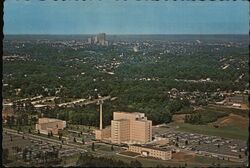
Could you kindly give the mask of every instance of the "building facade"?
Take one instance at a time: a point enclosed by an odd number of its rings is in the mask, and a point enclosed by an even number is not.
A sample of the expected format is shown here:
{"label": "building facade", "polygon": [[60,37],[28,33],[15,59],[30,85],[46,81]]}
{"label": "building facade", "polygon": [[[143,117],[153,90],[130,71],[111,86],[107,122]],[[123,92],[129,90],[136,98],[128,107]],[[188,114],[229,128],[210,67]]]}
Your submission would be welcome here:
{"label": "building facade", "polygon": [[153,157],[159,159],[165,160],[169,160],[172,159],[172,153],[171,149],[165,149],[157,148],[150,146],[146,145],[142,146],[144,145],[140,145],[134,144],[136,145],[129,145],[128,151],[135,152],[135,153],[139,153],[143,156],[148,157]]}
{"label": "building facade", "polygon": [[123,142],[131,140],[130,139],[130,125],[129,120],[121,119],[119,120],[112,120],[111,123],[111,137],[112,143],[116,143],[119,144]]}
{"label": "building facade", "polygon": [[106,38],[106,34],[105,33],[101,33],[96,36],[97,38],[97,42],[101,44],[101,45],[105,45]]}
{"label": "building facade", "polygon": [[54,134],[58,134],[59,129],[60,130],[63,130],[66,126],[66,121],[61,120],[57,119],[49,118],[40,118],[39,117],[38,122],[36,125],[36,130],[38,131],[39,129],[40,133],[45,134],[51,133]]}
{"label": "building facade", "polygon": [[106,34],[104,33],[99,33],[101,34],[97,34],[96,36],[88,38],[88,44],[96,44],[104,46],[108,46],[108,41],[106,39]]}
{"label": "building facade", "polygon": [[241,94],[229,97],[226,98],[227,103],[231,104],[230,103],[232,104],[235,103],[241,104],[249,102],[248,101],[248,95],[239,95]]}
{"label": "building facade", "polygon": [[144,144],[148,142],[152,141],[152,122],[151,120],[147,120],[147,118],[144,113],[140,113],[136,112],[134,113],[120,112],[114,112],[113,115],[113,119],[111,122],[111,142],[114,143],[120,144],[121,143],[135,143]]}
{"label": "building facade", "polygon": [[8,104],[3,104],[2,115],[3,123],[6,123],[8,118],[15,117],[15,115],[13,107],[13,103],[6,103]]}
{"label": "building facade", "polygon": [[107,128],[95,130],[95,139],[98,140],[110,140],[111,134],[111,129],[112,128],[108,127]]}

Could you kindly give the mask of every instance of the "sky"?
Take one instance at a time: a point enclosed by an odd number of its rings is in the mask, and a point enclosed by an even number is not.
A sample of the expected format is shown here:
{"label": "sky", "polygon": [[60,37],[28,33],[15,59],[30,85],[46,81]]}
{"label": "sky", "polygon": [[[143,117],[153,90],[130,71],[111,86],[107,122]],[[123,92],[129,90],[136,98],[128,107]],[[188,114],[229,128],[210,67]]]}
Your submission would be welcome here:
{"label": "sky", "polygon": [[4,34],[94,34],[102,32],[109,34],[248,34],[249,26],[249,2],[240,0],[234,1],[190,1],[186,0],[168,1],[161,0],[157,1],[145,0],[138,1],[132,0],[122,1],[124,0],[88,0],[84,1],[80,0],[68,0],[64,1],[60,0],[56,1],[50,0],[43,1],[33,0],[28,1],[24,0],[5,0],[4,5]]}

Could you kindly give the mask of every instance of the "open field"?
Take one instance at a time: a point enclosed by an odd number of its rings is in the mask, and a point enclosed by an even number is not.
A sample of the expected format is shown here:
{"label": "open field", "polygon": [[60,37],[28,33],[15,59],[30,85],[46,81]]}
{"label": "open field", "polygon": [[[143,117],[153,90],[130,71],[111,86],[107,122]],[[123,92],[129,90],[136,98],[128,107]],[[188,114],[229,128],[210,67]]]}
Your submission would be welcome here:
{"label": "open field", "polygon": [[223,117],[219,119],[215,122],[213,123],[219,126],[220,127],[234,126],[237,127],[244,129],[248,129],[249,123],[249,118],[244,117],[239,115],[233,114],[231,113],[229,116]]}
{"label": "open field", "polygon": [[231,107],[226,106],[216,105],[211,104],[206,107],[212,110],[213,109],[219,111],[224,111],[230,114],[231,113],[243,116],[244,117],[248,117],[249,113],[249,109],[235,108],[234,108],[230,106]]}
{"label": "open field", "polygon": [[181,161],[179,162],[187,161],[195,157],[195,155],[193,154],[188,154],[183,152],[179,152],[177,153],[173,153],[172,156],[173,159],[171,160],[176,161]]}
{"label": "open field", "polygon": [[249,110],[249,105],[247,104],[241,104],[241,108],[244,109]]}
{"label": "open field", "polygon": [[236,139],[247,140],[248,136],[248,129],[244,129],[234,126],[227,126],[219,128],[215,128],[212,124],[204,125],[194,125],[186,123],[177,123],[171,122],[173,123],[168,124],[168,126],[174,127],[178,130],[183,131],[194,133],[197,133],[207,135],[211,135],[218,136],[226,138],[231,138]]}
{"label": "open field", "polygon": [[75,154],[77,155],[73,155],[68,157],[63,158],[63,160],[62,165],[59,166],[75,166],[78,159],[80,155],[79,154]]}
{"label": "open field", "polygon": [[180,123],[184,123],[185,115],[187,114],[174,114],[172,118],[173,121],[176,122]]}
{"label": "open field", "polygon": [[[197,114],[197,113],[201,115],[200,123],[203,124],[205,124],[215,122],[219,119],[231,115],[229,114],[233,114],[238,115],[243,117],[248,118],[248,110],[242,109],[229,108],[225,106],[221,106],[210,104],[207,106],[205,106],[201,108],[198,110],[192,110],[191,112],[187,113],[175,113],[172,118],[173,121],[176,122],[181,123],[185,122],[185,116],[188,115],[193,114]],[[244,120],[243,123],[246,123]],[[236,126],[238,126],[237,124]]]}
{"label": "open field", "polygon": [[[249,125],[248,110],[229,108],[223,106],[213,105],[209,105],[198,111],[201,115],[202,120],[204,123],[204,125],[197,125],[186,123],[184,123],[185,115],[186,114],[177,114],[173,115],[173,122],[169,124],[167,125],[171,127],[177,128],[177,130],[190,132],[208,135],[221,136],[219,137],[247,140],[248,136],[248,127]],[[215,128],[214,125],[218,126],[218,128]]]}

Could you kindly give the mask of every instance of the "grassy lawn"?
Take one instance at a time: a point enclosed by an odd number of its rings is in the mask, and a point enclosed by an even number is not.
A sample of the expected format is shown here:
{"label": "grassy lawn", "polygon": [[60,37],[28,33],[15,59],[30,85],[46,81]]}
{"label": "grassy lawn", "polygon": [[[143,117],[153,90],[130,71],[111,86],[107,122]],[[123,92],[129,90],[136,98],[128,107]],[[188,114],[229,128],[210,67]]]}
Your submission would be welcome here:
{"label": "grassy lawn", "polygon": [[[63,130],[61,130],[62,135],[65,136],[73,136],[78,137],[78,133],[79,135],[82,131],[82,135],[91,133],[94,129],[95,131],[95,127],[89,126],[81,125],[67,124],[67,127]],[[73,133],[72,131],[77,131]]]}
{"label": "grassy lawn", "polygon": [[230,167],[241,167],[242,165],[242,163],[233,162],[225,160],[221,160],[221,159],[219,160],[216,158],[200,156],[195,156],[193,160],[191,161],[198,163],[196,162],[201,163],[210,164],[210,165],[214,163],[214,164],[218,165],[219,163],[221,166]]}
{"label": "grassy lawn", "polygon": [[218,136],[226,138],[231,138],[236,139],[247,140],[248,136],[248,129],[244,130],[241,128],[233,126],[229,126],[225,127],[215,128],[211,125],[194,125],[186,123],[171,123],[168,125],[175,126],[179,126],[179,128],[177,130],[185,131],[193,133],[198,133],[207,135],[211,135]]}
{"label": "grassy lawn", "polygon": [[224,111],[228,113],[231,113],[243,116],[244,117],[248,117],[249,110],[245,109],[227,108],[229,107],[224,106],[214,105],[210,104],[212,105],[208,105],[207,108],[208,109],[214,110],[217,111]]}
{"label": "grassy lawn", "polygon": [[169,160],[167,161],[155,159],[139,157],[135,158],[133,158],[122,156],[116,155],[112,157],[112,158],[116,160],[121,160],[127,163],[129,163],[133,160],[137,160],[141,162],[144,168],[145,167],[155,167],[158,165],[170,166],[174,167],[185,166],[186,163],[187,165],[187,167],[201,167],[202,165],[205,166],[212,166],[212,163],[214,163],[222,165],[227,167],[234,166],[241,166],[241,164],[240,163],[228,162],[230,161],[217,160],[216,158],[212,158],[201,156],[196,156],[193,158],[189,160],[185,161],[179,161]]}
{"label": "grassy lawn", "polygon": [[120,160],[123,161],[127,163],[129,163],[134,160],[135,160],[135,159],[123,156],[117,155],[112,156],[110,157],[116,160]]}
{"label": "grassy lawn", "polygon": [[[110,146],[104,145],[98,145],[100,144],[96,145],[96,149],[103,151],[112,152],[111,148],[111,144]],[[113,146],[114,151],[118,149]]]}
{"label": "grassy lawn", "polygon": [[180,165],[184,166],[185,163],[179,162],[166,161],[154,159],[146,158],[141,157],[133,158],[123,156],[115,155],[117,156],[113,156],[113,159],[117,160],[121,160],[127,163],[129,163],[134,160],[137,160],[141,162],[144,168],[145,167],[155,167],[160,164],[161,165],[168,166],[179,167]]}
{"label": "grassy lawn", "polygon": [[232,122],[228,124],[218,128],[215,128],[211,122],[214,122],[219,120],[223,117],[227,116],[231,116],[228,114],[233,114],[238,115],[244,117],[248,117],[248,111],[246,110],[238,109],[228,108],[221,106],[213,105],[209,105],[205,107],[204,108],[204,109],[199,111],[202,117],[202,121],[205,123],[209,123],[207,124],[201,125],[197,125],[186,123],[181,123],[173,122],[168,125],[171,126],[176,126],[180,127],[177,130],[189,132],[193,133],[197,133],[209,135],[220,136],[220,137],[236,139],[247,140],[248,136],[248,128],[242,127],[240,127],[238,123],[234,122],[233,121],[241,122],[245,122],[240,125],[248,125],[248,120],[243,120],[243,119],[239,121],[236,119],[237,120],[232,120]]}
{"label": "grassy lawn", "polygon": [[232,162],[224,160],[219,160],[216,158],[200,156],[196,156],[192,159],[194,162],[205,163],[210,164],[214,163],[227,164],[234,164],[234,162]]}
{"label": "grassy lawn", "polygon": [[[103,144],[95,143],[94,147],[95,145],[95,152],[106,152],[110,153],[110,152],[114,153],[115,152],[120,151],[120,148],[116,146],[113,146],[113,148],[114,150],[111,149],[111,145],[105,144]],[[87,149],[91,150],[90,149],[92,148],[92,144],[91,144],[87,146]]]}
{"label": "grassy lawn", "polygon": [[141,162],[144,168],[145,167],[155,167],[159,164],[166,166],[176,166],[183,165],[184,167],[184,164],[180,163],[174,163],[170,161],[166,161],[155,159],[146,158],[140,157],[134,158],[118,155],[114,155],[116,156],[111,157],[116,160],[121,160],[127,163],[129,163],[134,160],[137,160]]}
{"label": "grassy lawn", "polygon": [[63,165],[61,166],[64,166],[74,164],[78,161],[80,154],[77,154],[75,155],[62,158],[63,161],[62,162]]}
{"label": "grassy lawn", "polygon": [[26,125],[22,126],[14,125],[10,127],[6,125],[3,125],[3,128],[7,128],[16,130],[20,130],[18,129],[20,128],[22,132],[28,132],[30,128],[32,132],[33,131],[35,130],[35,125]]}
{"label": "grassy lawn", "polygon": [[67,126],[68,129],[77,131],[81,132],[80,131],[86,132],[90,130],[95,130],[96,128],[92,126],[81,125],[69,124]]}

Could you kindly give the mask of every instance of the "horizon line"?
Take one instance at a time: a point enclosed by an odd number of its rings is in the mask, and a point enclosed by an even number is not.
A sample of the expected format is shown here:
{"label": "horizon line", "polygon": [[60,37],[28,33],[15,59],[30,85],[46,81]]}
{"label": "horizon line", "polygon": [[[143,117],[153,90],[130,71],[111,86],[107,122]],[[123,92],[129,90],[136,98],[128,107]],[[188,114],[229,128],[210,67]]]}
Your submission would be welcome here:
{"label": "horizon line", "polygon": [[88,33],[82,34],[84,33],[78,34],[80,33],[76,34],[64,34],[48,33],[31,33],[33,34],[17,33],[19,34],[13,33],[3,34],[4,36],[7,35],[96,35],[102,33],[105,33],[107,35],[250,35],[247,33],[240,33],[234,34],[228,33],[222,34],[224,33],[210,33],[204,34],[206,33],[199,34],[191,33],[193,34],[189,33],[182,33],[172,34],[156,33],[146,33],[142,34],[138,33],[133,33],[135,34],[131,33],[132,34],[124,33],[124,34],[122,33],[118,34],[120,33],[115,34],[111,33],[100,32],[100,33]]}

